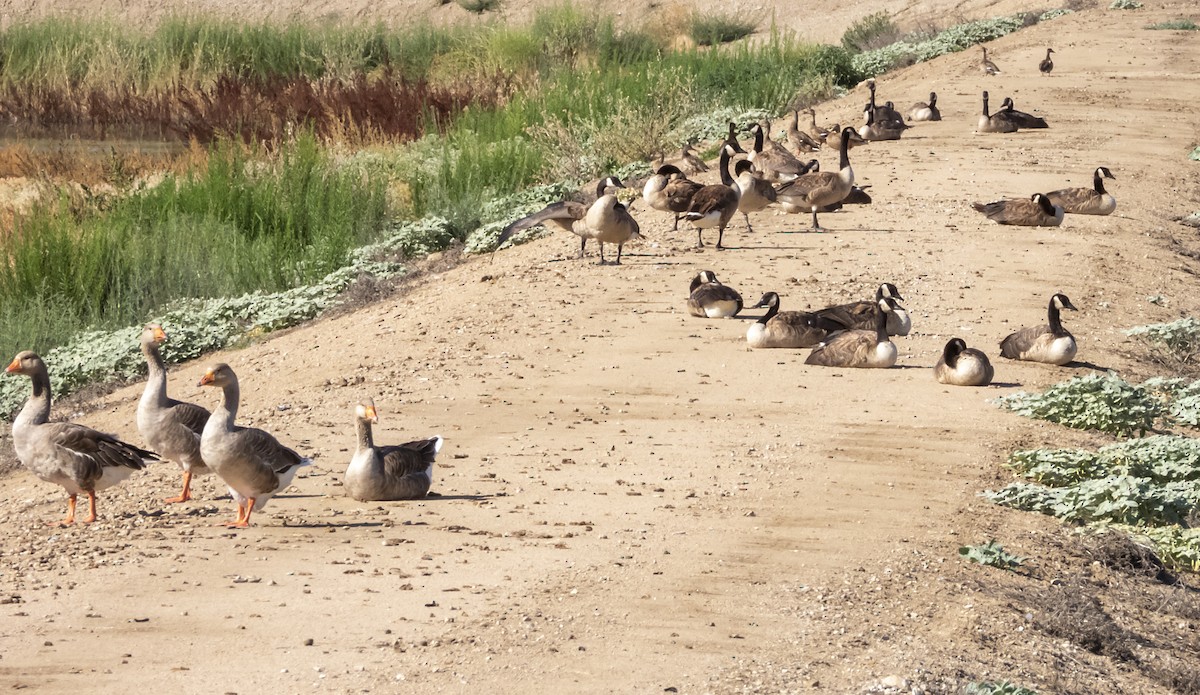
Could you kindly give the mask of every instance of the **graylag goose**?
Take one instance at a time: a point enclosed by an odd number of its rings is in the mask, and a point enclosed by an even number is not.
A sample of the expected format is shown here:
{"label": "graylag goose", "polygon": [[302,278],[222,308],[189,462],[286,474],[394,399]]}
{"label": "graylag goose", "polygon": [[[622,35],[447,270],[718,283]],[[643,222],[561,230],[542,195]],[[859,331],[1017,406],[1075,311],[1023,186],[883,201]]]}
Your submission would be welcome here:
{"label": "graylag goose", "polygon": [[930,92],[928,103],[924,102],[918,102],[913,105],[909,112],[909,120],[918,122],[931,121],[941,121],[941,116],[940,111],[937,106],[937,96],[936,92]]}
{"label": "graylag goose", "polygon": [[564,201],[551,204],[542,210],[515,221],[504,228],[498,238],[496,246],[500,246],[515,233],[544,222],[550,222],[581,237],[580,258],[584,255],[587,240],[592,239],[598,241],[600,248],[600,265],[606,264],[603,252],[605,243],[618,245],[618,253],[614,264],[619,265],[624,244],[631,240],[641,238],[639,225],[629,212],[625,205],[619,202],[615,195],[604,193],[608,187],[624,188],[619,179],[610,176],[600,181],[596,188],[597,200],[589,206],[575,201]]}
{"label": "graylag goose", "polygon": [[659,167],[643,186],[642,197],[652,209],[674,213],[673,231],[678,229],[678,221],[690,206],[692,196],[703,186],[688,179],[677,166],[667,164]]}
{"label": "graylag goose", "polygon": [[439,435],[428,439],[387,446],[375,446],[371,426],[379,422],[373,399],[367,397],[356,406],[357,447],[345,474],[344,483],[348,496],[360,501],[389,501],[425,498],[431,486],[433,465],[444,441]]}
{"label": "graylag goose", "polygon": [[1013,101],[1009,96],[1003,100],[1001,109],[998,114],[1015,123],[1019,128],[1034,129],[1040,129],[1049,127],[1045,119],[1025,112],[1015,110]]}
{"label": "graylag goose", "polygon": [[1055,52],[1052,48],[1047,48],[1046,56],[1039,64],[1039,70],[1042,75],[1049,75],[1053,69],[1054,64],[1050,56]]}
{"label": "graylag goose", "polygon": [[945,345],[942,355],[934,367],[935,380],[943,384],[961,386],[984,386],[990,384],[994,375],[994,369],[985,353],[976,349],[968,348],[961,338],[953,338]]}
{"label": "graylag goose", "polygon": [[[822,128],[817,125],[815,115],[815,111],[811,106],[799,112],[805,114],[808,118],[804,128],[803,133],[812,140],[819,143],[824,143],[831,131]],[[832,131],[836,133],[841,131]]]}
{"label": "graylag goose", "polygon": [[753,308],[767,307],[768,311],[748,328],[746,338],[748,347],[753,349],[774,348],[803,348],[816,346],[828,337],[829,332],[820,326],[817,318],[813,313],[797,311],[780,312],[780,298],[776,292],[766,292]]}
{"label": "graylag goose", "polygon": [[766,136],[764,128],[756,122],[750,129],[755,138],[753,151],[748,154],[747,158],[764,178],[770,181],[790,180],[804,173],[806,165],[784,148],[771,141],[772,147],[766,147]]}
{"label": "graylag goose", "polygon": [[11,432],[17,457],[37,478],[63,486],[68,495],[68,514],[59,525],[74,524],[78,494],[86,494],[89,502],[89,514],[83,523],[93,523],[97,517],[97,492],[116,485],[146,465],[145,460],[158,460],[158,455],[86,426],[68,422],[50,422],[51,392],[48,370],[42,358],[32,351],[25,351],[16,355],[6,369],[7,373],[29,376],[32,384],[32,394],[12,424]]}
{"label": "graylag goose", "polygon": [[1028,199],[1004,199],[985,203],[972,203],[972,207],[996,223],[1004,225],[1035,226],[1060,226],[1064,217],[1064,211],[1062,207],[1052,204],[1047,196],[1036,192]]}
{"label": "graylag goose", "polygon": [[748,160],[739,160],[734,164],[735,176],[727,185],[735,185],[739,195],[738,209],[744,216],[748,231],[753,232],[749,217],[750,212],[760,212],[776,201],[776,193],[774,187],[762,177],[753,171],[753,166]]}
{"label": "graylag goose", "polygon": [[868,330],[873,328],[878,314],[886,309],[887,317],[887,330],[889,335],[907,336],[911,330],[911,318],[907,312],[898,302],[904,300],[893,283],[882,283],[877,289],[873,300],[864,300],[825,308],[813,312],[822,320],[822,325],[831,330],[851,329]]}
{"label": "graylag goose", "polygon": [[687,308],[691,315],[704,318],[727,318],[736,316],[743,308],[743,299],[736,290],[721,283],[713,271],[705,270],[697,274],[690,284]]}
{"label": "graylag goose", "polygon": [[716,250],[724,250],[722,243],[725,229],[739,205],[739,191],[729,174],[728,165],[733,148],[727,143],[722,149],[719,162],[719,169],[723,183],[704,186],[693,195],[691,203],[685,217],[697,231],[698,239],[697,248],[703,248],[703,230],[715,227],[719,230]]}
{"label": "graylag goose", "polygon": [[664,153],[655,159],[653,163],[654,169],[669,164],[677,167],[686,175],[707,171],[709,167],[706,163],[695,154],[693,145],[690,143],[686,143],[681,146],[678,156],[668,160]]}
{"label": "graylag goose", "polygon": [[1093,188],[1068,188],[1050,192],[1046,196],[1053,205],[1060,206],[1065,213],[1093,215],[1108,215],[1114,212],[1116,208],[1116,199],[1105,190],[1104,178],[1116,179],[1107,167],[1100,167],[1095,170],[1093,178]]}
{"label": "graylag goose", "polygon": [[886,327],[888,307],[885,300],[881,305],[884,310],[877,314],[873,330],[847,330],[832,334],[826,341],[815,347],[805,360],[805,364],[821,366],[852,368],[891,368],[897,360],[897,347],[889,340]]}
{"label": "graylag goose", "polygon": [[796,154],[809,153],[820,149],[821,145],[821,141],[811,136],[807,133],[799,129],[799,111],[793,110],[792,118],[787,127],[786,134],[789,143]]}
{"label": "graylag goose", "polygon": [[182,490],[179,496],[165,500],[166,503],[181,503],[191,499],[190,485],[194,476],[211,473],[200,454],[200,440],[203,429],[210,415],[209,411],[201,406],[176,400],[167,396],[167,373],[159,348],[169,339],[159,324],[149,324],[144,327],[139,344],[148,364],[148,378],[136,412],[137,427],[146,443],[164,459],[175,461],[183,470]]}
{"label": "graylag goose", "polygon": [[835,173],[831,172],[813,172],[802,175],[776,188],[776,200],[786,212],[793,213],[811,211],[813,220],[811,230],[816,231],[823,231],[818,222],[817,211],[823,206],[839,203],[850,193],[854,183],[854,174],[848,158],[849,141],[854,130],[846,128],[841,131],[839,154],[839,171]]}
{"label": "graylag goose", "polygon": [[981,72],[985,75],[990,76],[998,74],[1001,72],[997,65],[988,58],[988,52],[986,46],[981,45],[982,51],[982,58],[980,62],[980,66]]}
{"label": "graylag goose", "polygon": [[1073,335],[1062,326],[1059,307],[1071,310],[1077,310],[1068,297],[1060,292],[1051,297],[1048,307],[1048,324],[1035,327],[1024,328],[1007,336],[1000,344],[1002,357],[1010,359],[1039,362],[1057,365],[1065,365],[1073,360],[1078,349]]}
{"label": "graylag goose", "polygon": [[240,391],[237,376],[228,364],[221,363],[208,368],[198,382],[198,386],[213,386],[223,390],[223,398],[206,423],[201,437],[200,454],[207,464],[227,486],[238,508],[237,519],[226,526],[233,528],[249,527],[252,512],[262,509],[271,498],[287,488],[300,468],[311,464],[311,460],[284,446],[272,435],[260,429],[242,427],[235,423],[240,401]]}
{"label": "graylag goose", "polygon": [[995,114],[989,114],[989,94],[986,90],[982,92],[982,111],[977,124],[977,132],[986,133],[1008,133],[1017,132],[1019,126],[1003,111],[999,111]]}

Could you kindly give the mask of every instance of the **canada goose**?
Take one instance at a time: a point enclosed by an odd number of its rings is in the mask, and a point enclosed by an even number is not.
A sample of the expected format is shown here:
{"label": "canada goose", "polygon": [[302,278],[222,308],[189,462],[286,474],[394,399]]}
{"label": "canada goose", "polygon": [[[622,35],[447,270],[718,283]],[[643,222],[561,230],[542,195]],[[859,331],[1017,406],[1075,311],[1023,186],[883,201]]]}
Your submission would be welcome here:
{"label": "canada goose", "polygon": [[739,192],[728,171],[729,161],[733,148],[728,145],[722,147],[719,163],[719,169],[723,183],[704,186],[695,193],[685,217],[697,231],[699,249],[704,247],[702,236],[703,229],[717,227],[719,232],[716,250],[723,250],[722,242],[725,229],[739,205]]}
{"label": "canada goose", "polygon": [[206,424],[201,437],[201,455],[207,464],[227,486],[238,508],[237,519],[226,526],[240,528],[249,527],[252,512],[260,510],[273,496],[288,488],[300,467],[311,465],[311,459],[302,457],[295,451],[281,444],[274,436],[260,429],[243,427],[235,424],[240,400],[240,391],[237,376],[228,364],[221,363],[208,368],[197,386],[214,386],[223,390],[223,400],[213,412]]}
{"label": "canada goose", "polygon": [[587,239],[593,239],[600,243],[600,264],[604,266],[603,243],[618,245],[618,255],[614,263],[619,265],[624,242],[641,238],[639,225],[630,214],[625,205],[619,202],[615,195],[603,193],[609,187],[624,187],[618,178],[609,176],[597,183],[597,200],[589,206],[573,201],[565,201],[551,204],[542,210],[515,221],[503,229],[497,240],[497,248],[515,233],[544,222],[552,222],[561,228],[576,234],[582,238],[580,255],[582,259]]}
{"label": "canada goose", "polygon": [[749,218],[749,213],[763,210],[776,201],[776,193],[771,184],[753,170],[753,166],[748,160],[740,160],[734,164],[736,178],[732,182],[737,188],[739,194],[738,211],[742,212],[749,232],[753,232]]}
{"label": "canada goose", "polygon": [[813,313],[797,311],[779,312],[780,298],[776,292],[766,292],[753,308],[767,307],[768,311],[748,328],[746,336],[748,347],[753,349],[768,348],[798,348],[813,347],[819,344],[828,337],[829,332],[818,325],[817,317]]}
{"label": "canada goose", "polygon": [[972,207],[998,224],[1028,226],[1060,226],[1064,217],[1063,208],[1052,204],[1046,196],[1036,192],[1028,199],[1004,199],[986,203],[972,203]]}
{"label": "canada goose", "polygon": [[200,438],[205,424],[210,416],[209,410],[195,404],[176,400],[167,395],[167,374],[159,347],[168,340],[167,335],[159,324],[149,324],[144,327],[139,344],[148,364],[148,378],[136,412],[137,427],[146,443],[163,458],[175,461],[183,470],[182,492],[176,497],[167,499],[165,503],[181,503],[191,499],[190,486],[193,476],[211,473],[200,454]]}
{"label": "canada goose", "polygon": [[870,94],[868,106],[863,110],[869,110],[874,116],[874,120],[880,127],[893,130],[903,130],[909,128],[900,113],[896,111],[892,102],[888,101],[882,106],[876,106],[876,83],[874,79],[868,79],[868,88]]}
{"label": "canada goose", "polygon": [[929,103],[918,102],[913,105],[909,112],[909,121],[941,121],[941,116],[940,111],[937,106],[937,96],[936,92],[930,92]]}
{"label": "canada goose", "polygon": [[805,360],[805,364],[823,366],[855,368],[890,368],[895,364],[897,357],[896,345],[889,340],[886,328],[887,316],[890,311],[885,301],[881,303],[882,311],[877,314],[874,327],[870,330],[847,330],[832,334],[826,341],[815,347]]}
{"label": "canada goose", "polygon": [[848,158],[849,140],[853,131],[850,127],[841,131],[839,154],[839,169],[837,173],[819,171],[805,174],[776,188],[777,201],[786,212],[793,213],[811,210],[813,218],[812,231],[825,231],[818,225],[817,212],[820,207],[841,202],[850,192],[854,182],[854,174]]}
{"label": "canada goose", "polygon": [[744,157],[749,155],[742,147],[739,141],[738,136],[739,131],[735,123],[731,121],[728,124],[728,134],[725,143],[731,147],[731,157],[736,158],[739,156]]}
{"label": "canada goose", "polygon": [[1116,202],[1115,197],[1106,192],[1102,178],[1116,179],[1107,167],[1099,167],[1094,172],[1093,181],[1094,185],[1092,189],[1084,188],[1070,188],[1053,191],[1046,195],[1052,204],[1061,207],[1065,213],[1095,215],[1108,215],[1116,210]]}
{"label": "canada goose", "polygon": [[441,436],[395,445],[378,446],[373,443],[372,426],[380,421],[372,398],[366,397],[356,407],[357,446],[345,474],[344,483],[347,494],[354,499],[362,501],[390,501],[425,498],[431,485],[433,465],[443,443]]}
{"label": "canada goose", "polygon": [[1076,341],[1070,332],[1061,325],[1059,306],[1073,311],[1077,309],[1067,296],[1061,293],[1057,293],[1051,297],[1048,307],[1048,325],[1024,328],[1007,336],[1000,344],[1002,356],[1009,359],[1031,361],[1059,365],[1065,365],[1073,360],[1077,351]]}
{"label": "canada goose", "polygon": [[1052,48],[1047,48],[1046,56],[1039,64],[1039,72],[1044,75],[1049,75],[1053,69],[1054,65],[1050,55],[1055,52]]}
{"label": "canada goose", "polygon": [[784,148],[765,147],[765,130],[760,124],[756,123],[749,127],[755,138],[753,151],[749,153],[747,158],[762,175],[766,179],[772,181],[789,180],[802,174],[805,169],[804,164]]}
{"label": "canada goose", "polygon": [[987,91],[983,91],[982,96],[983,109],[977,123],[977,132],[986,133],[1006,133],[1017,132],[1019,126],[1003,111],[999,111],[993,115],[989,115],[989,95]]}
{"label": "canada goose", "polygon": [[676,165],[666,164],[659,167],[643,186],[642,197],[652,209],[674,213],[674,224],[672,230],[677,230],[680,217],[689,207],[691,198],[703,185],[688,179]]}
{"label": "canada goose", "polygon": [[821,141],[812,137],[799,129],[799,112],[793,109],[793,115],[791,120],[787,127],[787,139],[797,154],[813,152],[821,148]]}
{"label": "canada goose", "polygon": [[889,282],[881,284],[877,289],[873,300],[864,300],[828,307],[814,312],[821,320],[823,326],[832,330],[843,329],[852,329],[867,330],[874,327],[877,315],[887,307],[887,331],[889,335],[907,336],[911,330],[911,318],[907,312],[898,302],[904,299],[899,293],[895,285]]}
{"label": "canada goose", "polygon": [[83,523],[93,523],[97,517],[96,493],[120,483],[135,471],[145,469],[145,459],[158,460],[158,455],[117,439],[114,435],[103,433],[82,425],[68,422],[50,422],[51,402],[51,386],[47,366],[40,356],[30,351],[23,351],[15,356],[6,369],[7,373],[29,376],[32,386],[31,395],[13,422],[11,429],[13,446],[20,462],[40,479],[60,485],[68,493],[68,514],[58,525],[72,525],[75,519],[77,497],[81,492],[89,498],[89,515]]}
{"label": "canada goose", "polygon": [[976,349],[968,348],[961,338],[952,338],[945,346],[941,357],[934,367],[934,376],[939,383],[960,386],[982,386],[989,385],[994,375],[994,369],[985,353]]}
{"label": "canada goose", "polygon": [[894,127],[892,121],[887,124],[879,122],[876,116],[876,112],[868,108],[864,108],[864,114],[866,118],[866,123],[858,129],[858,133],[864,140],[871,141],[894,140],[900,139],[903,133],[903,129]]}
{"label": "canada goose", "polygon": [[690,315],[706,318],[726,318],[736,316],[743,309],[743,300],[739,293],[732,288],[721,283],[712,271],[706,270],[700,272],[691,282],[687,307]]}
{"label": "canada goose", "polygon": [[1020,128],[1033,129],[1049,127],[1044,118],[1034,116],[1024,112],[1015,110],[1013,100],[1007,96],[1002,103],[1001,109],[997,115],[1002,115],[1013,122]]}
{"label": "canada goose", "polygon": [[984,75],[995,75],[1001,72],[995,63],[989,60],[986,46],[981,46],[983,52],[980,67]]}

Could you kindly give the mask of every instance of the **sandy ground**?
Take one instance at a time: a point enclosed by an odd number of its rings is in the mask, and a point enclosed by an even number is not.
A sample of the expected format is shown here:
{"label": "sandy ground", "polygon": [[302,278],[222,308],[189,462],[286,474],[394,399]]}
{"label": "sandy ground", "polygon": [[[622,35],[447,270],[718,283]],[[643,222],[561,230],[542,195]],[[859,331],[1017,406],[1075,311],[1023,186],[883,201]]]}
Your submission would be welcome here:
{"label": "sandy ground", "polygon": [[[577,239],[564,233],[488,257],[448,262],[381,302],[174,369],[171,394],[212,407],[219,394],[195,386],[205,364],[229,361],[243,381],[242,423],[266,428],[316,461],[243,532],[218,528],[234,507],[212,477],[199,481],[194,502],[162,507],[180,482],[176,467],[163,463],[102,496],[100,522],[63,530],[42,526],[65,511],[62,491],[21,471],[0,479],[0,687],[45,692],[482,692],[613,693],[958,692],[970,681],[1006,679],[1058,694],[1195,692],[1037,627],[1047,611],[1035,598],[1086,583],[1122,627],[1140,635],[1135,657],[1142,666],[1196,656],[1200,616],[1167,611],[1183,590],[1118,575],[1085,557],[1078,539],[1053,520],[992,507],[976,493],[1005,484],[1004,456],[1015,447],[1104,441],[999,411],[989,400],[1105,367],[1141,377],[1152,371],[1123,329],[1195,313],[1196,233],[1172,220],[1200,208],[1200,166],[1184,158],[1198,139],[1193,103],[1200,94],[1200,45],[1194,34],[1143,31],[1141,25],[1179,15],[1150,2],[1138,13],[1092,10],[1037,26],[991,44],[1004,76],[981,78],[972,50],[907,69],[880,81],[880,96],[905,107],[936,89],[946,121],[916,126],[904,139],[852,151],[858,181],[871,185],[876,204],[822,217],[829,234],[800,233],[809,220],[777,213],[758,215],[751,235],[735,220],[722,251],[695,249],[692,231],[671,232],[667,215],[635,207],[648,241],[630,248],[620,267],[576,259]],[[753,303],[764,290],[779,291],[788,310],[868,297],[881,280],[898,284],[915,324],[892,371],[807,368],[803,351],[746,351],[746,321],[688,317],[683,303],[691,276],[710,267]],[[371,393],[382,411],[378,439],[393,443],[440,433],[446,438],[431,499],[364,505],[342,496],[341,476],[353,447],[352,404]],[[1062,228],[1000,227],[972,211],[968,203],[1088,183],[1099,165],[1111,166],[1120,207],[1113,217],[1069,217]],[[997,342],[1014,329],[1044,321],[1047,298],[1065,291],[1081,310],[1063,317],[1080,342],[1079,363],[1063,368],[999,361]],[[952,335],[985,350],[997,361],[996,385],[982,389],[941,387],[929,370]],[[973,135],[981,88],[1049,118],[1051,129],[1007,135]],[[132,420],[140,383],[64,415],[140,442]],[[1024,576],[964,564],[955,550],[994,537],[1031,561]],[[866,96],[862,89],[817,109],[821,121],[851,122]],[[1035,66],[1049,44],[1057,50],[1054,76],[1040,77]]]}

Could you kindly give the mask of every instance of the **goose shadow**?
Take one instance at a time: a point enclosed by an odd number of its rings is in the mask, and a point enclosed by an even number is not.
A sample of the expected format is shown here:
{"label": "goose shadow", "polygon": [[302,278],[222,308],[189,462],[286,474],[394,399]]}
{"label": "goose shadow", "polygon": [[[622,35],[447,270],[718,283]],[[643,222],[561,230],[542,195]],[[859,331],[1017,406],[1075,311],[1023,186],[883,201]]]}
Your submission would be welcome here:
{"label": "goose shadow", "polygon": [[[489,501],[495,497],[495,495],[486,494],[472,495],[465,494],[453,495],[444,495],[430,491],[423,501]],[[411,501],[409,500],[397,500],[400,501]]]}
{"label": "goose shadow", "polygon": [[1107,372],[1113,371],[1111,368],[1098,365],[1090,362],[1074,360],[1065,365],[1062,365],[1070,368],[1080,368],[1091,369],[1096,371]]}
{"label": "goose shadow", "polygon": [[1023,384],[1019,382],[1004,382],[992,381],[989,386],[1001,388],[1022,388]]}
{"label": "goose shadow", "polygon": [[313,529],[324,528],[379,528],[385,526],[384,522],[323,522],[301,523],[287,523],[285,522],[280,525],[289,528],[309,528]]}

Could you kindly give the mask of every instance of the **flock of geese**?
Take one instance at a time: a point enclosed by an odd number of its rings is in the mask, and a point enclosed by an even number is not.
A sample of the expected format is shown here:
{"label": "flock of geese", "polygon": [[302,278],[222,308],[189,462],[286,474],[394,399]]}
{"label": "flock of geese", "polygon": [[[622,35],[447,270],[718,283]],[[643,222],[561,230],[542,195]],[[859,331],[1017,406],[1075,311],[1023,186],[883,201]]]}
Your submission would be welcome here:
{"label": "flock of geese", "polygon": [[[266,431],[236,424],[240,395],[237,375],[228,364],[214,364],[198,383],[220,389],[223,397],[214,410],[167,396],[167,373],[158,349],[168,339],[161,326],[150,324],[141,333],[140,344],[150,373],[134,419],[148,450],[80,424],[51,421],[50,377],[43,359],[29,350],[16,355],[5,371],[31,378],[32,393],[12,425],[13,444],[20,461],[40,479],[63,486],[69,497],[65,524],[73,524],[80,493],[89,499],[88,523],[96,519],[96,493],[123,481],[152,460],[173,459],[183,470],[182,491],[167,503],[187,502],[193,476],[214,472],[228,488],[238,508],[230,527],[249,527],[252,514],[289,486],[299,469],[312,463]],[[739,211],[750,230],[750,215],[773,207],[792,214],[811,214],[813,231],[822,231],[817,214],[872,201],[864,187],[856,186],[848,151],[869,141],[898,139],[916,122],[942,120],[935,93],[909,108],[907,122],[890,101],[877,106],[875,81],[871,79],[863,126],[818,128],[814,110],[794,111],[786,133],[791,150],[769,138],[763,124],[751,124],[748,131],[755,139],[749,151],[742,148],[734,122],[719,149],[719,184],[703,185],[689,179],[678,164],[664,162],[642,185],[641,197],[650,208],[674,215],[674,230],[683,219],[697,231],[697,247],[704,247],[704,230],[717,229],[716,249],[722,250],[725,230]],[[909,335],[912,324],[896,286],[883,282],[873,298],[812,311],[781,311],[779,294],[767,291],[751,309],[767,309],[746,331],[748,348],[812,348],[804,363],[832,367],[890,368],[896,363],[897,349],[890,337]],[[443,444],[440,437],[388,446],[375,445],[371,426],[379,421],[375,405],[369,397],[356,406],[357,445],[343,480],[348,495],[361,501],[423,498],[431,486],[433,463]],[[563,200],[514,222],[501,231],[497,247],[523,229],[548,222],[579,236],[581,258],[590,239],[599,244],[600,263],[605,265],[604,244],[616,244],[619,265],[624,244],[641,237],[640,226],[616,193],[626,186],[614,176],[598,181],[592,202]],[[974,204],[974,208],[999,224],[1044,226],[1061,224],[1064,214],[1107,215],[1115,211],[1116,201],[1104,188],[1104,179],[1115,178],[1106,167],[1095,169],[1092,188],[1068,188],[1025,198]],[[1002,357],[1063,365],[1076,355],[1075,338],[1061,324],[1060,309],[1076,310],[1067,295],[1055,293],[1049,301],[1046,324],[1015,331],[1000,343]],[[940,384],[971,386],[990,384],[995,372],[986,355],[954,337],[947,343],[933,371]],[[686,304],[691,315],[706,318],[735,317],[746,308],[740,294],[707,269],[693,279]],[[1007,98],[999,111],[990,115],[986,90],[977,129],[980,133],[1010,133],[1026,128],[1047,128],[1045,119],[1017,111]],[[840,157],[836,172],[821,171],[818,160],[804,157],[829,142],[835,143]],[[679,162],[694,170],[708,167],[685,146]],[[989,76],[1000,72],[984,47],[980,69]],[[1038,69],[1045,76],[1053,70],[1050,48]]]}

